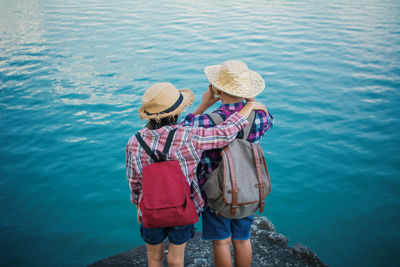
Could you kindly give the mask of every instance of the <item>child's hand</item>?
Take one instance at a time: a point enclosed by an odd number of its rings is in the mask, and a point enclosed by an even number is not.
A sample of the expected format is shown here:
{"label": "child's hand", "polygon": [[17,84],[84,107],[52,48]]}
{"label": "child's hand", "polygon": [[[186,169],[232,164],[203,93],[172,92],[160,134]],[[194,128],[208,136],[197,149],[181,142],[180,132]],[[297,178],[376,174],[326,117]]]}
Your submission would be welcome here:
{"label": "child's hand", "polygon": [[140,214],[139,213],[139,207],[140,206],[136,205],[137,211],[137,220],[140,225],[142,223]]}
{"label": "child's hand", "polygon": [[212,85],[210,84],[207,91],[203,94],[202,100],[202,104],[206,106],[207,107],[209,107],[216,103],[216,102],[220,100],[220,97],[215,97],[212,89]]}
{"label": "child's hand", "polygon": [[221,99],[219,98],[221,97],[215,97],[214,94],[212,87],[212,85],[210,84],[207,91],[203,94],[201,103],[199,105],[194,111],[193,114],[196,115],[202,114],[204,112],[211,106]]}
{"label": "child's hand", "polygon": [[262,104],[259,102],[255,101],[251,101],[253,105],[253,110],[263,110],[267,115],[268,113],[266,106]]}

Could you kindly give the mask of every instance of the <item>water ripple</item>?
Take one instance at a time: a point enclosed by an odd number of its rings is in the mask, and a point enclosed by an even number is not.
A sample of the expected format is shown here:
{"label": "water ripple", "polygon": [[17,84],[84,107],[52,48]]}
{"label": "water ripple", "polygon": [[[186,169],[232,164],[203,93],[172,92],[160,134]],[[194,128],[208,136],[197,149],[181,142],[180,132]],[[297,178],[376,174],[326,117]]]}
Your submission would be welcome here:
{"label": "water ripple", "polygon": [[[0,120],[2,145],[0,149],[2,202],[1,247],[4,254],[1,265],[84,265],[142,243],[129,199],[129,189],[125,181],[124,148],[129,137],[144,125],[137,113],[143,93],[151,84],[161,81],[173,82],[178,88],[191,88],[196,96],[194,106],[198,104],[208,82],[203,72],[205,66],[220,63],[227,59],[241,59],[265,78],[267,87],[258,98],[275,115],[275,125],[262,141],[274,186],[266,213],[293,242],[306,243],[327,263],[333,266],[392,266],[396,256],[392,248],[397,246],[400,235],[398,230],[400,200],[396,194],[399,190],[400,160],[399,155],[400,71],[400,6],[398,1],[357,0],[253,1],[131,1],[127,0],[109,1],[33,1],[0,1]],[[375,230],[383,225],[388,229],[385,236]],[[28,181],[29,185],[21,195],[21,181]],[[30,253],[22,255],[21,249]],[[64,246],[69,241],[73,246]]]}

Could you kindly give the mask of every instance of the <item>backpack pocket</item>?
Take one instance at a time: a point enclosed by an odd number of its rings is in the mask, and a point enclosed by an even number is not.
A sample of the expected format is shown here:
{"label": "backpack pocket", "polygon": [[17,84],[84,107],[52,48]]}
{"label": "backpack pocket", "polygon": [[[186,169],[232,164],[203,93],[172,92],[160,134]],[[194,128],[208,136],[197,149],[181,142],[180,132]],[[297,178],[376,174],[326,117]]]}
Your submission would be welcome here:
{"label": "backpack pocket", "polygon": [[184,174],[182,172],[178,161],[164,161],[145,166],[142,169],[143,180],[142,178],[143,195],[142,199],[144,206],[148,209],[159,209],[175,207],[184,205],[185,199],[185,184],[187,184]]}
{"label": "backpack pocket", "polygon": [[171,227],[192,224],[198,222],[198,215],[193,201],[190,196],[190,188],[181,169],[178,161],[164,161],[145,166],[142,168],[143,180],[142,178],[143,195],[139,204],[142,215],[142,224],[147,228]]}
{"label": "backpack pocket", "polygon": [[208,175],[208,178],[204,188],[207,198],[207,205],[214,209],[216,213],[224,217],[235,219],[246,217],[255,213],[259,209],[261,213],[266,205],[264,200],[270,191],[271,187],[268,173],[263,152],[260,146],[243,140],[235,140],[226,147],[221,153],[222,160],[218,168]]}
{"label": "backpack pocket", "polygon": [[220,177],[223,176],[223,167],[221,164],[217,169],[213,171],[209,177],[204,185],[204,190],[206,194],[207,198],[207,200],[213,201],[222,197],[223,183],[222,185]]}

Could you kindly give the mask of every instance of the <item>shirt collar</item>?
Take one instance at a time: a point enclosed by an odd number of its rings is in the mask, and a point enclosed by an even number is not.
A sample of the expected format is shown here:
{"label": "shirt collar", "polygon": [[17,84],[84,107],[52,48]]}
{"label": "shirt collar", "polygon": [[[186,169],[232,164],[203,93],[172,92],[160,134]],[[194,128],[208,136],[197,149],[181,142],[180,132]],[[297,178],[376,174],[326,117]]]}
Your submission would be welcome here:
{"label": "shirt collar", "polygon": [[158,137],[165,134],[169,132],[176,127],[170,127],[175,125],[167,125],[160,128],[153,130],[151,130],[146,127],[142,128],[141,131],[146,134],[151,134],[149,135],[154,136]]}
{"label": "shirt collar", "polygon": [[245,102],[243,101],[241,102],[225,104],[223,104],[217,109],[220,111],[238,111],[242,109],[245,104]]}

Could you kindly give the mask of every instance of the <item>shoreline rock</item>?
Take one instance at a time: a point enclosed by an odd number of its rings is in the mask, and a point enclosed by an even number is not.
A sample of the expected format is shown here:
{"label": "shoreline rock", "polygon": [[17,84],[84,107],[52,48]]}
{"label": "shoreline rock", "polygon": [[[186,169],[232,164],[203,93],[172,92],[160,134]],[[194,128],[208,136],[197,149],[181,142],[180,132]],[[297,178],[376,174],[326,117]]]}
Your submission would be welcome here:
{"label": "shoreline rock", "polygon": [[[303,266],[314,267],[328,267],[317,256],[312,250],[302,244],[296,244],[292,247],[288,247],[288,237],[276,232],[273,224],[265,216],[255,216],[254,222],[251,228],[251,240],[253,251],[252,267],[266,266],[283,267],[299,267]],[[198,267],[213,266],[213,259],[212,246],[211,242],[201,240],[201,233],[198,232],[187,244],[185,252],[185,266],[190,267]],[[141,245],[130,250],[99,261],[88,266],[92,267],[124,266],[147,266],[147,262],[146,249],[145,245]],[[168,242],[165,242],[165,250],[168,251]],[[164,267],[168,265],[164,256]]]}

